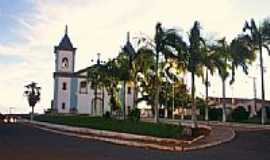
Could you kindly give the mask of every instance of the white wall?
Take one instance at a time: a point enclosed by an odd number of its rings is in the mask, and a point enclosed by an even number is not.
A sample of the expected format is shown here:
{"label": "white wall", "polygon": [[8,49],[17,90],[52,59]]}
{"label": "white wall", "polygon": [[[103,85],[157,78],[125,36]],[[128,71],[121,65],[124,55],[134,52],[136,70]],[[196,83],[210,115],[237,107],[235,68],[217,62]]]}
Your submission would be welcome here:
{"label": "white wall", "polygon": [[[133,109],[134,105],[134,101],[133,103],[134,97],[134,87],[133,83],[127,83],[126,88],[126,113],[128,113],[128,106],[130,106],[130,109]],[[129,95],[128,93],[128,88],[131,87],[131,91]]]}
{"label": "white wall", "polygon": [[[74,62],[73,64],[74,60],[73,53],[72,51],[59,50],[57,54],[56,52],[56,57],[58,54],[58,58],[57,60],[58,66],[57,71],[60,72],[73,72],[74,70],[73,71],[74,67]],[[68,59],[69,63],[67,70],[66,68],[65,70],[62,66],[62,60],[65,56]]]}
{"label": "white wall", "polygon": [[77,105],[78,113],[81,114],[91,114],[91,100],[94,96],[93,97],[94,93],[93,91],[90,87],[90,83],[88,83],[87,88],[87,94],[81,94],[80,91],[80,82],[82,81],[86,81],[86,79],[84,78],[79,78],[78,80],[77,91],[76,96],[77,94]]}
{"label": "white wall", "polygon": [[[58,87],[59,85],[57,93],[58,97],[57,102],[57,108],[59,113],[69,113],[70,109],[70,92],[71,78],[57,77],[58,79]],[[66,85],[66,90],[64,90],[62,89],[62,85],[65,81]],[[62,109],[62,103],[65,103],[65,109]]]}

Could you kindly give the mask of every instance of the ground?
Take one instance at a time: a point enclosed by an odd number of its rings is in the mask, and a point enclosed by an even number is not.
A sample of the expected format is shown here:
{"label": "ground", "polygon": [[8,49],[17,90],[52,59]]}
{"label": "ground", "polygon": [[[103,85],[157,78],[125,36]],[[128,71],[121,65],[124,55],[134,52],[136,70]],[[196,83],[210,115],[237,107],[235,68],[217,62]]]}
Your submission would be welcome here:
{"label": "ground", "polygon": [[238,132],[238,136],[232,142],[215,147],[206,149],[189,152],[180,153],[170,152],[166,152],[155,150],[148,150],[140,148],[136,148],[111,144],[93,140],[89,140],[55,134],[21,124],[0,124],[0,159],[10,159],[14,160],[18,159],[23,160],[30,160],[34,159],[45,160],[70,160],[96,159],[103,160],[109,160],[116,159],[114,160],[138,159],[142,160],[146,159],[163,160],[183,159],[188,160],[221,160],[225,159],[236,160],[246,160],[251,159],[262,160],[266,160],[270,159],[270,131],[256,131],[248,132],[244,131]]}

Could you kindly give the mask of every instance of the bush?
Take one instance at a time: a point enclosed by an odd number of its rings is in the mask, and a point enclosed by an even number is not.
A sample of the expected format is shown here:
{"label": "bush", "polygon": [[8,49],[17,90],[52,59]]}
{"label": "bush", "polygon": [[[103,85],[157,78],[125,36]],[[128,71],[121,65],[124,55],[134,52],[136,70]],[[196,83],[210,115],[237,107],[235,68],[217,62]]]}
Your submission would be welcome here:
{"label": "bush", "polygon": [[241,121],[246,120],[250,117],[249,116],[250,113],[246,111],[244,107],[239,107],[235,109],[232,111],[232,119],[235,121]]}
{"label": "bush", "polygon": [[[270,118],[270,107],[267,106],[266,108],[266,112],[267,118]],[[257,110],[257,117],[261,117],[261,108],[258,112]]]}
{"label": "bush", "polygon": [[136,108],[134,109],[132,109],[129,114],[128,117],[128,119],[134,122],[136,122],[140,120],[140,109]]}
{"label": "bush", "polygon": [[103,117],[107,119],[111,119],[111,113],[108,111],[107,110],[103,116]]}
{"label": "bush", "polygon": [[222,120],[222,108],[209,108],[209,119],[212,120]]}
{"label": "bush", "polygon": [[39,115],[33,118],[38,121],[39,121],[66,125],[89,128],[101,130],[113,131],[125,133],[129,133],[143,135],[147,135],[156,137],[167,138],[181,138],[182,131],[183,127],[176,125],[159,123],[141,122],[135,122],[124,120],[110,119],[106,119],[102,117],[90,117],[87,115],[84,116],[80,115]]}

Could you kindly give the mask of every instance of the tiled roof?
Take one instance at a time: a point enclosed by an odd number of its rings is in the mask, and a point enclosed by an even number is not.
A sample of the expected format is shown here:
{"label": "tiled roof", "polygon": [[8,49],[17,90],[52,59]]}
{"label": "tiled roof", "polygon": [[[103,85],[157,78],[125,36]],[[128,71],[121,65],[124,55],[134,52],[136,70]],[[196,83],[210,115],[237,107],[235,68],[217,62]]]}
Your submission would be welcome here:
{"label": "tiled roof", "polygon": [[65,34],[60,43],[59,44],[58,48],[60,49],[67,50],[73,50],[74,49],[69,37],[68,34]]}
{"label": "tiled roof", "polygon": [[68,35],[67,26],[66,27],[65,34],[61,41],[60,41],[59,45],[54,48],[57,50],[65,50],[74,51],[77,49],[75,48],[74,48],[72,43]]}

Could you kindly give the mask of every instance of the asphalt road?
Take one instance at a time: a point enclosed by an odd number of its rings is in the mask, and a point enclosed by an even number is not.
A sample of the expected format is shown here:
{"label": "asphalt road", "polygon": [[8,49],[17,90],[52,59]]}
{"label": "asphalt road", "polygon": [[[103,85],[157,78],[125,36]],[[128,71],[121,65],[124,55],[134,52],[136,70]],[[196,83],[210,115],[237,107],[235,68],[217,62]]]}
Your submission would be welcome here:
{"label": "asphalt road", "polygon": [[56,134],[45,131],[21,124],[0,124],[0,160],[69,160],[133,160],[180,160],[247,160],[251,159],[258,160],[270,160],[270,131],[243,132],[239,132],[237,138],[232,142],[215,147],[202,150],[181,153],[169,152],[165,152],[154,150],[148,150],[140,148],[136,148],[111,144],[93,140],[83,139]]}

